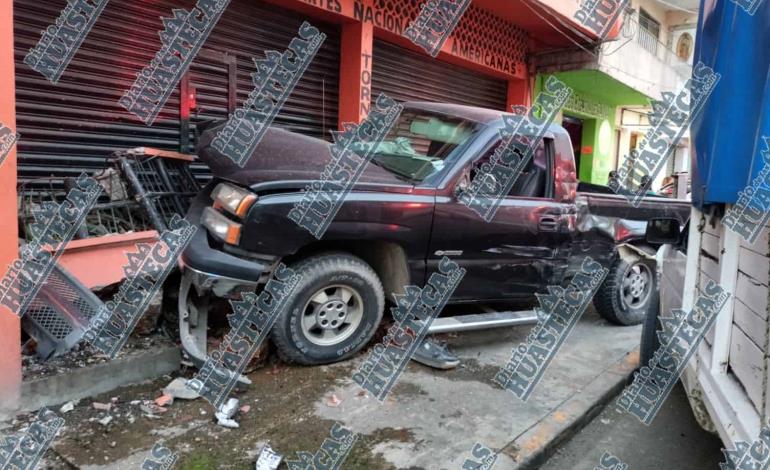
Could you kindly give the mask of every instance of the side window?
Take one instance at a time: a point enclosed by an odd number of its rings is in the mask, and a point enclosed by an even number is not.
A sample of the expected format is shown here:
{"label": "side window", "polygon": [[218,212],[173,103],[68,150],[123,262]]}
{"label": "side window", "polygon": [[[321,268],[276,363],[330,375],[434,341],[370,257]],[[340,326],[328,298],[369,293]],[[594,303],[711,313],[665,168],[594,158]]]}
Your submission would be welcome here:
{"label": "side window", "polygon": [[[549,176],[549,149],[552,144],[550,139],[542,139],[532,156],[516,179],[508,195],[512,197],[541,198],[548,198],[552,197],[552,191],[549,190],[549,183],[551,180]],[[479,158],[474,165],[471,176],[475,177],[481,164],[489,162],[491,157],[502,142],[498,141]]]}
{"label": "side window", "polygon": [[548,179],[548,171],[547,164],[545,140],[543,138],[533,153],[532,157],[524,168],[511,189],[509,196],[520,197],[542,198],[546,197],[546,186]]}

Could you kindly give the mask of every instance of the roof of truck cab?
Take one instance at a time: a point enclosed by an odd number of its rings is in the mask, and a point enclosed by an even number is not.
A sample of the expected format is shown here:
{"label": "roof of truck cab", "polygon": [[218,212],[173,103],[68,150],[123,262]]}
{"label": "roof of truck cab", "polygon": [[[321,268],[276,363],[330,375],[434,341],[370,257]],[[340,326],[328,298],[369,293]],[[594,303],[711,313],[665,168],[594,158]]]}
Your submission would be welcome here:
{"label": "roof of truck cab", "polygon": [[[503,116],[513,114],[491,109],[462,105],[442,103],[410,101],[403,103],[404,108],[415,109],[447,115],[486,125],[498,121],[501,126]],[[561,133],[566,133],[562,126],[551,122],[547,130],[554,134]]]}
{"label": "roof of truck cab", "polygon": [[442,114],[480,123],[485,124],[501,119],[505,113],[501,111],[477,107],[467,106],[454,104],[410,101],[403,103],[405,108],[416,109]]}

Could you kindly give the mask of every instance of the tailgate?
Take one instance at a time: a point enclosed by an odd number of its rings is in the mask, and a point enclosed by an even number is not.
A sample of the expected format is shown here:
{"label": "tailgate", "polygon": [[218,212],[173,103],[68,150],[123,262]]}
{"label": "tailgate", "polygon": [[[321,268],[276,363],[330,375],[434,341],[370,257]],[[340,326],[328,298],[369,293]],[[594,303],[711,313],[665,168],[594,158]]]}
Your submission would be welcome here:
{"label": "tailgate", "polygon": [[578,193],[579,200],[592,215],[608,217],[613,217],[630,220],[648,220],[654,218],[668,217],[678,219],[683,225],[690,216],[691,203],[687,200],[680,200],[661,197],[647,197],[643,199],[638,207],[634,207],[625,197],[621,195]]}

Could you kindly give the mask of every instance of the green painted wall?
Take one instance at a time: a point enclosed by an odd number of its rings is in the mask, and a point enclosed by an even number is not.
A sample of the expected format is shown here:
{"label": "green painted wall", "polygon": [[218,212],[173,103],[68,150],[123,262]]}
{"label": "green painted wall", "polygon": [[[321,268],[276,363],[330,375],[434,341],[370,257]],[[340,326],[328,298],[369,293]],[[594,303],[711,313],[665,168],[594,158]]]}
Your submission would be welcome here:
{"label": "green painted wall", "polygon": [[[607,184],[609,173],[614,165],[615,133],[609,119],[583,119],[582,146],[584,150],[592,149],[590,153],[581,153],[581,158],[579,176],[579,180],[599,184]],[[571,114],[568,110],[567,114]]]}
{"label": "green painted wall", "polygon": [[[570,101],[562,113],[583,120],[582,148],[591,152],[582,152],[578,177],[582,181],[598,184],[606,184],[615,159],[616,135],[614,128],[617,106],[648,105],[648,98],[600,71],[583,70],[579,71],[558,73],[554,75],[573,90],[573,96],[577,99]],[[548,76],[539,75],[536,81],[535,96],[541,91],[544,81]],[[562,118],[557,121],[561,124]]]}

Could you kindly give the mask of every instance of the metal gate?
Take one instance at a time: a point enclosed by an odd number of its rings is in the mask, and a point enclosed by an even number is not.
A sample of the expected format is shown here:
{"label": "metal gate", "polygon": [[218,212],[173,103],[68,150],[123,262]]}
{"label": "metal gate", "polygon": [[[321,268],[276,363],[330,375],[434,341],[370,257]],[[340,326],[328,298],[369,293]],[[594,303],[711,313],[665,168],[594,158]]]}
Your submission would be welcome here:
{"label": "metal gate", "polygon": [[[60,189],[62,178],[105,167],[105,158],[118,149],[143,146],[187,152],[194,147],[194,124],[202,119],[225,118],[229,109],[242,102],[254,88],[250,75],[254,68],[252,57],[262,58],[266,49],[285,50],[305,18],[294,12],[250,0],[233,0],[191,67],[185,81],[196,89],[198,106],[188,121],[181,118],[179,88],[172,94],[152,127],[146,126],[119,106],[118,100],[131,85],[137,72],[150,62],[160,46],[158,32],[162,29],[161,16],[170,16],[173,8],[193,8],[195,0],[137,0],[109,3],[58,83],[54,85],[23,63],[24,57],[40,38],[42,30],[54,22],[66,5],[66,0],[14,0],[14,19],[16,56],[17,124],[21,138],[18,144],[19,182],[44,190]],[[297,132],[327,138],[337,124],[339,76],[339,28],[309,18],[308,21],[327,35],[327,40],[276,119],[275,124]]]}
{"label": "metal gate", "polygon": [[380,40],[376,40],[374,44],[373,62],[372,93],[375,98],[382,91],[398,101],[420,101],[443,102],[501,110],[505,110],[507,101],[507,82],[474,72]]}

